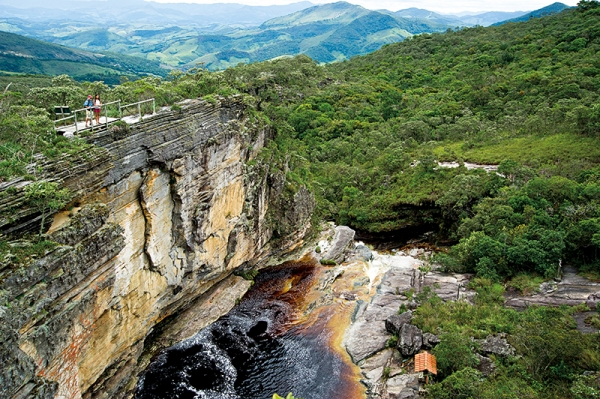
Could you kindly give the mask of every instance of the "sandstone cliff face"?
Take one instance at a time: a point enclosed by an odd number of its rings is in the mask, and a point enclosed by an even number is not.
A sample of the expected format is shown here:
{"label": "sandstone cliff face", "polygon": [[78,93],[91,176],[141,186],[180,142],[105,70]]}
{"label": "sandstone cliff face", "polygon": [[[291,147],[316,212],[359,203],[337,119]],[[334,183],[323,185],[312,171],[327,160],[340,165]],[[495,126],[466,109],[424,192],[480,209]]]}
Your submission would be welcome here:
{"label": "sandstone cliff face", "polygon": [[[254,160],[270,134],[269,128],[245,116],[243,102],[234,98],[212,105],[199,101],[187,101],[180,112],[162,111],[131,127],[131,132],[111,128],[88,139],[102,149],[86,157],[43,164],[47,175],[78,194],[76,206],[67,217],[56,217],[51,236],[63,245],[26,268],[17,268],[4,261],[0,266],[0,360],[4,363],[0,378],[0,397],[94,398],[126,397],[131,395],[138,374],[153,351],[161,348],[147,337],[161,321],[183,312],[192,305],[217,309],[200,320],[196,317],[195,325],[202,327],[227,310],[249,285],[231,273],[235,270],[261,266],[301,245],[314,205],[312,198],[306,190],[285,194],[282,172],[269,169],[268,163]],[[15,211],[0,220],[1,232],[14,234],[37,229],[40,217],[22,205],[20,193],[27,182],[17,181],[0,187],[14,194],[0,202],[0,208],[12,206]]]}

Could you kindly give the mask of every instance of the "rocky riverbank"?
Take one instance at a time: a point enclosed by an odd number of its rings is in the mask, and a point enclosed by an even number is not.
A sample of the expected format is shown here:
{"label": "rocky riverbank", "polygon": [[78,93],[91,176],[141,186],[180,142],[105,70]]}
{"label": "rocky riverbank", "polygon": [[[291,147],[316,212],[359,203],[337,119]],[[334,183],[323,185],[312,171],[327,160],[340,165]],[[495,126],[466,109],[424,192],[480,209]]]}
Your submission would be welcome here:
{"label": "rocky riverbank", "polygon": [[[413,356],[420,351],[432,349],[440,341],[438,336],[423,332],[411,323],[413,310],[419,307],[416,298],[419,293],[426,291],[434,292],[444,301],[462,300],[472,302],[476,293],[469,288],[469,283],[473,276],[465,274],[445,274],[433,269],[426,260],[431,253],[427,249],[415,248],[383,254],[372,251],[361,243],[351,243],[352,232],[338,227],[336,233],[330,232],[330,241],[322,240],[319,244],[322,259],[334,257],[344,263],[331,269],[331,275],[343,276],[331,286],[332,291],[338,293],[334,297],[340,298],[354,305],[350,323],[344,336],[343,346],[355,364],[360,367],[362,382],[367,388],[366,395],[369,399],[401,399],[417,398],[424,383],[414,371]],[[594,310],[600,298],[600,285],[576,274],[576,270],[565,267],[563,279],[559,282],[546,282],[541,285],[540,292],[527,296],[507,295],[506,306],[521,308],[530,305],[579,305],[585,303]],[[479,361],[477,368],[484,376],[494,372],[495,364],[492,358],[514,355],[514,349],[508,343],[505,335],[499,334],[474,341]],[[331,254],[334,248],[349,248],[341,253]],[[585,325],[585,332],[596,332],[590,326]],[[340,292],[340,286],[350,287],[348,292]],[[363,270],[358,274],[347,273],[353,270]],[[584,324],[585,312],[581,316],[580,324]],[[399,314],[401,308],[404,312]]]}

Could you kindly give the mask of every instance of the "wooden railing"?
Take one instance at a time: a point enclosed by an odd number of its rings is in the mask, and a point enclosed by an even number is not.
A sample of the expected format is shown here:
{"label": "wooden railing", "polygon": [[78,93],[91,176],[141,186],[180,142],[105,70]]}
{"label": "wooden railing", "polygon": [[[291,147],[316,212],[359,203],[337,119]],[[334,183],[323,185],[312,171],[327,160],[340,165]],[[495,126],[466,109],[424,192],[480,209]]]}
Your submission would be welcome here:
{"label": "wooden railing", "polygon": [[[123,119],[123,109],[138,105],[137,106],[137,112],[141,121],[143,121],[142,104],[152,102],[152,114],[156,114],[155,103],[155,98],[145,100],[134,103],[123,105],[121,105],[121,100],[118,100],[107,103],[101,105],[101,116],[103,110],[104,112],[105,122],[101,124],[106,126],[107,129],[109,124]],[[82,108],[71,112],[72,115],[54,120],[54,128],[57,129],[57,125],[58,123],[67,121],[72,119],[75,127],[75,134],[79,134],[78,119],[78,113],[84,113],[83,119],[80,118],[79,121],[85,120],[86,118],[85,112],[89,111],[93,111],[93,108]],[[118,117],[109,122],[108,114],[108,106],[112,106],[116,103],[117,107]],[[91,130],[94,131],[93,116],[92,114],[91,121]]]}

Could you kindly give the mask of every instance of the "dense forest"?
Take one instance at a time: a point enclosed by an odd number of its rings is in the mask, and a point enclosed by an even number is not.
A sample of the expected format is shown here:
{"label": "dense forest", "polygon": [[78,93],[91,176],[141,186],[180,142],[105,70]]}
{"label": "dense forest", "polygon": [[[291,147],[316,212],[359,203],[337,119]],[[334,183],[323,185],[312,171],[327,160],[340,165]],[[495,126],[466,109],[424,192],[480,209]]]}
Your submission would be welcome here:
{"label": "dense forest", "polygon": [[[487,28],[477,27],[417,36],[345,62],[321,66],[305,56],[239,66],[215,73],[198,67],[187,72],[172,72],[164,79],[150,77],[110,87],[102,82],[78,83],[68,78],[0,77],[3,90],[0,106],[0,179],[4,181],[20,176],[35,180],[37,171],[27,166],[36,156],[55,157],[65,153],[80,154],[92,149],[81,139],[70,140],[53,134],[49,111],[58,103],[79,105],[86,93],[99,93],[105,101],[119,99],[127,103],[153,97],[176,110],[176,101],[200,96],[209,101],[218,101],[218,96],[241,95],[256,121],[273,126],[276,138],[254,163],[269,162],[287,170],[287,188],[291,193],[307,185],[319,203],[315,220],[332,220],[364,232],[383,234],[406,230],[435,232],[434,240],[454,245],[435,259],[448,271],[471,272],[478,276],[479,303],[469,309],[463,304],[442,304],[434,298],[425,298],[417,320],[424,329],[433,324],[443,326],[445,344],[438,351],[445,380],[429,392],[433,397],[556,398],[596,398],[600,396],[597,375],[581,373],[600,370],[599,342],[597,335],[583,337],[563,328],[573,323],[568,309],[534,309],[519,313],[500,307],[501,283],[524,274],[546,278],[559,276],[561,263],[579,266],[581,271],[597,278],[600,272],[600,3],[582,0],[577,7],[545,18]],[[496,377],[485,381],[472,369],[474,359],[453,356],[470,345],[462,337],[492,332],[513,333],[520,359],[503,362]],[[466,162],[498,166],[494,171],[466,168]],[[533,344],[524,341],[529,329],[541,329]],[[459,167],[447,168],[440,162],[457,162]]]}
{"label": "dense forest", "polygon": [[[560,259],[597,271],[600,240],[598,165],[600,161],[600,57],[600,9],[595,1],[582,1],[578,8],[545,18],[487,28],[476,27],[436,34],[423,34],[349,61],[319,67],[306,56],[238,66],[215,74],[198,67],[185,73],[174,71],[165,79],[150,77],[111,87],[102,82],[78,83],[68,78],[0,77],[3,86],[1,123],[2,157],[0,176],[4,179],[29,173],[26,167],[35,151],[51,156],[67,151],[77,152],[82,143],[53,135],[49,114],[55,104],[79,104],[87,92],[99,93],[105,102],[117,99],[132,102],[154,97],[163,105],[199,96],[243,94],[256,115],[276,129],[278,135],[262,161],[285,164],[291,191],[306,184],[318,199],[318,218],[348,225],[360,231],[381,233],[420,228],[435,229],[438,239],[458,243],[441,261],[449,270],[474,271],[495,281],[528,270],[548,277],[556,274]],[[463,167],[462,162],[499,165],[497,173]],[[459,167],[449,168],[438,165],[443,161],[459,162]]]}

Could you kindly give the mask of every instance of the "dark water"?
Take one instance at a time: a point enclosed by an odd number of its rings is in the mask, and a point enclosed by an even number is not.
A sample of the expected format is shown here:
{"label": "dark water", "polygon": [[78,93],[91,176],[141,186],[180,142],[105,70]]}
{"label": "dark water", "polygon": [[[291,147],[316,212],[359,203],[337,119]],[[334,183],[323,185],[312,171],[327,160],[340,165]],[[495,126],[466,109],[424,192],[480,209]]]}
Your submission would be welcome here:
{"label": "dark water", "polygon": [[299,308],[314,281],[315,264],[288,264],[267,270],[258,275],[252,289],[232,311],[193,337],[164,351],[149,367],[138,385],[135,399],[164,398],[233,399],[271,399],[274,393],[284,395],[290,392],[305,399],[340,399],[347,385],[343,378],[349,374],[349,368],[336,353],[328,347],[329,334],[325,326],[326,321],[318,319],[306,324]]}

